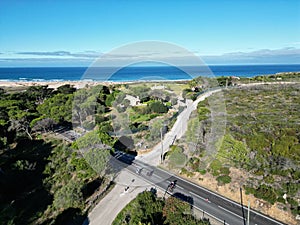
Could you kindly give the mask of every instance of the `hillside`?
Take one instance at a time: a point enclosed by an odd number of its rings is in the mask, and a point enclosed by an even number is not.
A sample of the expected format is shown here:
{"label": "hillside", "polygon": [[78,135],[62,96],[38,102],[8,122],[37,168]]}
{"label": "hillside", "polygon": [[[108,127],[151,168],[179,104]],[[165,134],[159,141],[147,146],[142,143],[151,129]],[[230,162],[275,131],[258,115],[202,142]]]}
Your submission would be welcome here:
{"label": "hillside", "polygon": [[[281,85],[275,84],[271,85],[261,85],[223,90],[223,96],[226,107],[226,130],[222,138],[215,142],[217,152],[213,157],[209,157],[211,163],[207,163],[208,158],[206,148],[210,138],[214,135],[212,127],[214,118],[211,114],[211,97],[199,103],[197,112],[194,112],[189,121],[189,127],[184,139],[179,142],[172,148],[167,157],[168,167],[222,194],[239,201],[241,197],[240,190],[245,194],[247,199],[253,199],[252,207],[267,214],[290,223],[295,223],[294,218],[299,213],[299,203],[300,191],[299,187],[300,169],[300,123],[299,108],[300,102],[299,95],[300,87],[296,84]],[[178,168],[174,167],[174,162],[183,159],[181,163],[186,163]],[[196,146],[196,150],[192,150],[191,146]]]}

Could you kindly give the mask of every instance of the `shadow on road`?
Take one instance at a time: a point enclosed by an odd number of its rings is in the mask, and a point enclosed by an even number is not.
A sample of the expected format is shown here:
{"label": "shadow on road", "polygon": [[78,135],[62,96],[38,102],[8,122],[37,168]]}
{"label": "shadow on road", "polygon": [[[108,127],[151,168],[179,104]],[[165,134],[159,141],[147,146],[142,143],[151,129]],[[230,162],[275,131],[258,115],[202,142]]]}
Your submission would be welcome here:
{"label": "shadow on road", "polygon": [[188,205],[189,203],[192,210],[194,202],[194,201],[193,197],[185,195],[179,192],[177,192],[172,195],[172,196],[177,198],[183,201],[188,203]]}
{"label": "shadow on road", "polygon": [[107,176],[108,175],[112,175],[115,177],[124,169],[133,164],[133,163],[135,159],[136,155],[131,154],[127,154],[121,151],[116,151],[110,158],[107,164],[107,168],[105,172]]}

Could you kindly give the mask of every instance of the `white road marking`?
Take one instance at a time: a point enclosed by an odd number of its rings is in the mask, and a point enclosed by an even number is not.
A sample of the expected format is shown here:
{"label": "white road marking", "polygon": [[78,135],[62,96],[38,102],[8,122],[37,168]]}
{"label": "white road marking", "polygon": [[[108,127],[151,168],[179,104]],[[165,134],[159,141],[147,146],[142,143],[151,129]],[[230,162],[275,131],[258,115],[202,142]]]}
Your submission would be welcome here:
{"label": "white road marking", "polygon": [[245,220],[242,216],[238,215],[227,209],[223,208],[223,207],[218,205],[218,207],[229,213],[231,213],[231,214],[236,216],[242,219],[243,220]]}
{"label": "white road marking", "polygon": [[162,178],[154,173],[153,174],[152,176],[154,176],[158,178],[162,179]]}
{"label": "white road marking", "polygon": [[198,209],[198,210],[203,212],[213,218],[217,220],[223,224],[227,225],[231,225],[225,221],[225,224],[224,221],[209,213],[205,211],[194,205],[192,206],[197,209]]}
{"label": "white road marking", "polygon": [[[240,204],[232,200],[226,198],[205,188],[197,185],[196,184],[182,178],[181,177],[174,174],[168,171],[161,169],[158,166],[157,169],[162,171],[170,175],[170,176],[174,176],[178,179],[188,183],[196,187],[206,191],[226,201],[234,204],[240,207]],[[254,213],[259,216],[263,217],[264,218],[280,225],[286,225],[280,222],[281,221],[276,221],[276,220],[270,217],[268,217],[256,211],[251,211]],[[248,209],[247,206],[243,206],[244,209]]]}
{"label": "white road marking", "polygon": [[[199,210],[203,212],[213,218],[221,222],[222,224],[224,221],[213,215],[201,209],[195,205],[192,206]],[[154,182],[153,184],[153,182],[148,180],[143,177],[139,177],[148,183],[151,184],[155,185],[155,187],[162,190],[163,191],[165,191],[165,189],[159,186],[156,186]],[[128,169],[129,168],[124,168],[130,173],[131,173],[136,176],[136,174]],[[225,225],[230,225],[229,223],[225,222]]]}
{"label": "white road marking", "polygon": [[184,188],[178,185],[175,186],[178,187],[178,188],[183,190]]}
{"label": "white road marking", "polygon": [[191,194],[209,203],[211,203],[211,201],[207,200],[209,199],[204,198],[193,192],[188,192]]}

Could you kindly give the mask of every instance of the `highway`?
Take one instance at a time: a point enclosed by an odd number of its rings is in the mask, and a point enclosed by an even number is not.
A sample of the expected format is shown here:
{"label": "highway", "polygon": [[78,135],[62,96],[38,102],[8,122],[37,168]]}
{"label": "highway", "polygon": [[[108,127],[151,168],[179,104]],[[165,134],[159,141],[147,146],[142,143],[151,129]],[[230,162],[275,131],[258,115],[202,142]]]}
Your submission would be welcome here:
{"label": "highway", "polygon": [[[151,183],[156,187],[165,190],[165,195],[172,195],[181,199],[187,202],[204,213],[209,215],[215,218],[224,224],[235,225],[247,225],[247,213],[248,209],[246,205],[242,207],[241,204],[235,202],[206,189],[164,170],[137,160],[134,157],[121,152],[117,152],[111,162],[114,168],[117,164],[147,181],[147,182]],[[250,225],[282,225],[285,224],[278,221],[251,209],[250,212]],[[176,186],[172,192],[167,192],[168,185],[176,179]]]}

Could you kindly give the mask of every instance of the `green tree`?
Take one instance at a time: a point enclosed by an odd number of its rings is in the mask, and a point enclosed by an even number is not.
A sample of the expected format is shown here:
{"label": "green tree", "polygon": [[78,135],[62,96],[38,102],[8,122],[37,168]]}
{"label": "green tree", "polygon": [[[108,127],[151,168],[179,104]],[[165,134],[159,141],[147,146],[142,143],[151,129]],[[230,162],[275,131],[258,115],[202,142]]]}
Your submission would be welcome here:
{"label": "green tree", "polygon": [[167,198],[163,209],[163,216],[165,219],[164,224],[173,225],[187,225],[185,224],[194,225],[200,225],[209,224],[209,222],[205,222],[201,220],[197,220],[192,214],[190,204],[172,196],[171,197]]}
{"label": "green tree", "polygon": [[71,122],[72,118],[72,110],[73,94],[58,94],[44,101],[44,103],[38,106],[37,109],[40,114],[45,118],[50,118],[54,120],[58,123],[69,122]]}
{"label": "green tree", "polygon": [[74,147],[79,150],[90,167],[94,169],[97,173],[103,175],[104,172],[107,167],[107,164],[110,158],[110,152],[108,148],[103,145],[99,135],[98,131],[94,130],[87,133],[83,136],[79,138],[73,143],[73,147]]}
{"label": "green tree", "polygon": [[53,90],[52,88],[48,88],[48,85],[44,85],[46,86],[30,86],[26,91],[27,99],[31,101],[37,105],[41,104],[45,101],[44,100],[52,96],[53,94]]}
{"label": "green tree", "polygon": [[81,187],[77,182],[72,179],[66,184],[61,186],[61,188],[57,190],[54,194],[54,198],[53,203],[54,207],[58,210],[65,209],[73,207],[74,208],[78,208],[81,206],[82,202],[82,196]]}
{"label": "green tree", "polygon": [[151,123],[150,126],[150,133],[148,138],[150,141],[154,141],[158,139],[161,135],[161,130],[163,126],[163,121],[159,119],[157,119]]}
{"label": "green tree", "polygon": [[150,102],[148,106],[149,109],[150,107],[151,112],[154,113],[164,113],[168,112],[168,107],[164,105],[161,101],[153,101],[155,102]]}
{"label": "green tree", "polygon": [[74,93],[76,90],[77,89],[72,86],[74,85],[66,84],[64,85],[63,85],[57,88],[56,92],[60,94],[64,94],[66,95]]}
{"label": "green tree", "polygon": [[28,112],[30,111],[25,111],[20,109],[16,106],[12,107],[11,107],[8,113],[10,122],[10,126],[9,129],[12,129],[17,131],[18,132],[25,132],[28,137],[32,140],[33,139],[31,133],[30,122],[35,116],[36,118],[36,113]]}

